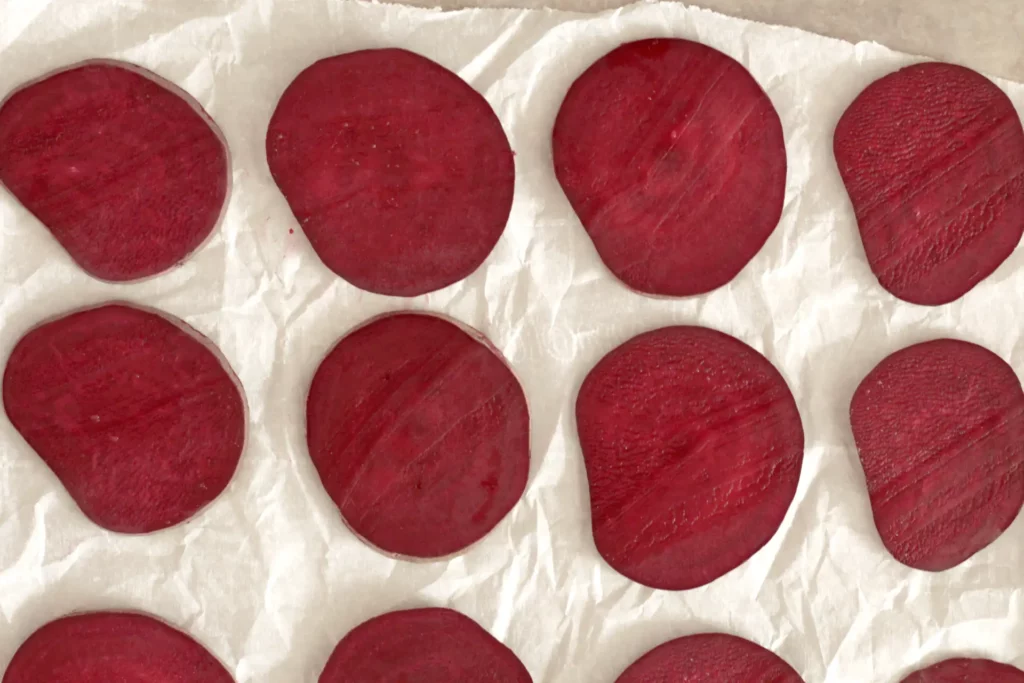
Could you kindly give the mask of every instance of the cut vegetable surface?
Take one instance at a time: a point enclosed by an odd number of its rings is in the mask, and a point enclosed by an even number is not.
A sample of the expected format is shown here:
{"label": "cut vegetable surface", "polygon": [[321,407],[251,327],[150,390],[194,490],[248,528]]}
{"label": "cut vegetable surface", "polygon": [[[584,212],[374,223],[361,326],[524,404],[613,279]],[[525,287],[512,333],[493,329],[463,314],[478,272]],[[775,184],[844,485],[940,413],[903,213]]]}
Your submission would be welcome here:
{"label": "cut vegetable surface", "polygon": [[964,67],[940,63],[924,63],[905,68],[871,83],[852,103],[838,123],[834,137],[834,155],[851,200],[868,261],[880,284],[894,295],[914,304],[939,305],[958,299],[991,274],[1014,250],[1024,232],[1024,129],[1010,99],[990,80]]}
{"label": "cut vegetable surface", "polygon": [[749,641],[727,634],[699,634],[676,639],[655,648],[634,663],[621,674],[615,683],[803,683],[801,677],[783,660],[771,652]]}
{"label": "cut vegetable surface", "polygon": [[158,274],[185,260],[211,234],[220,217],[229,186],[227,149],[218,130],[196,101],[158,77],[135,66],[109,61],[92,61],[51,75],[18,89],[0,105],[0,182],[47,228],[81,268],[97,278],[112,281],[130,281]]}
{"label": "cut vegetable surface", "polygon": [[180,321],[125,305],[111,304],[66,315],[29,331],[15,346],[3,376],[3,405],[13,425],[59,479],[86,516],[108,530],[127,533],[151,532],[185,521],[220,494],[233,475],[242,452],[245,432],[245,409],[241,392],[231,371],[206,339]]}
{"label": "cut vegetable surface", "polygon": [[1015,519],[1024,501],[1024,392],[1012,368],[992,352],[970,342],[942,339],[909,346],[887,357],[866,376],[854,394],[850,409],[852,431],[866,478],[874,520],[883,543],[898,561],[917,569],[939,571],[956,566],[995,540]]}
{"label": "cut vegetable surface", "polygon": [[796,404],[782,376],[763,356],[733,337],[703,327],[667,327],[637,336],[606,355],[585,378],[576,403],[577,425],[590,488],[593,531],[597,549],[612,567],[633,580],[655,588],[679,590],[704,585],[743,563],[770,539],[779,526],[796,491],[803,455],[803,432]]}
{"label": "cut vegetable surface", "polygon": [[771,101],[746,69],[733,59],[700,43],[678,39],[650,39],[624,44],[595,62],[572,84],[558,113],[553,132],[554,169],[563,190],[606,266],[630,288],[653,295],[684,296],[708,292],[730,282],[762,247],[779,222],[784,200],[787,168],[783,129]]}
{"label": "cut vegetable surface", "polygon": [[514,185],[514,157],[500,122],[485,99],[455,74],[428,59],[398,48],[358,51],[320,60],[299,74],[284,93],[272,117],[265,142],[270,171],[321,261],[330,269],[357,287],[384,295],[413,296],[442,288],[468,276],[481,265],[500,237],[510,214]]}
{"label": "cut vegetable surface", "polygon": [[946,660],[915,672],[903,679],[902,683],[1024,683],[1024,672],[1012,666],[984,659],[975,659],[959,658]]}

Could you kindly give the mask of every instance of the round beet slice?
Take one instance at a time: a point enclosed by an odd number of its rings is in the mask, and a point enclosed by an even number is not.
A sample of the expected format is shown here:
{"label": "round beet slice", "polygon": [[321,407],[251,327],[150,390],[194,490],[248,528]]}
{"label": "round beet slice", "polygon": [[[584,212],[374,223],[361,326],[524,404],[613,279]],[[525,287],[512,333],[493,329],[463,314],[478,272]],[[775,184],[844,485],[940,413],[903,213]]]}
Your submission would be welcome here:
{"label": "round beet slice", "polygon": [[243,399],[233,374],[209,341],[180,321],[122,304],[111,304],[66,315],[33,329],[16,344],[3,376],[3,404],[13,425],[59,479],[86,516],[101,527],[123,533],[146,533],[181,523],[213,500],[229,484],[243,449],[246,417]]}
{"label": "round beet slice", "polygon": [[614,569],[635,581],[654,588],[678,590],[702,586],[740,565],[771,538],[783,519],[797,487],[803,455],[803,430],[795,402],[782,376],[762,355],[733,337],[702,327],[667,327],[639,335],[610,352],[586,376],[576,402],[577,425],[590,489],[593,532],[598,551]]}
{"label": "round beet slice", "polygon": [[327,491],[351,529],[369,543],[386,552],[421,558],[437,558],[460,551],[486,535],[514,506],[525,490],[529,469],[529,418],[525,396],[510,368],[480,334],[436,316],[402,312],[372,320],[341,339],[317,368],[307,399],[307,437],[311,457]]}
{"label": "round beet slice", "polygon": [[79,266],[95,277],[110,281],[130,281],[158,274],[185,260],[211,234],[221,215],[229,185],[227,149],[218,130],[196,101],[158,76],[132,65],[107,61],[92,61],[54,74],[19,88],[0,105],[0,181],[53,235]]}
{"label": "round beet slice", "polygon": [[909,346],[887,357],[866,376],[854,394],[850,409],[852,431],[866,478],[874,520],[884,545],[901,563],[921,570],[940,571],[956,566],[995,540],[1017,516],[1024,498],[1024,392],[1012,368],[989,350],[968,342],[944,339]]}
{"label": "round beet slice", "polygon": [[413,296],[436,290],[467,277],[482,264],[501,236],[510,213],[514,186],[513,154],[500,122],[484,98],[455,74],[428,59],[398,48],[358,51],[320,60],[299,74],[286,89],[270,121],[265,143],[270,171],[318,256],[328,268],[357,287],[380,294]]}
{"label": "round beet slice", "polygon": [[783,660],[773,653],[749,641],[730,635],[716,633],[693,635],[672,640],[653,649],[632,664],[621,674],[615,683],[803,683],[801,677]]}
{"label": "round beet slice", "polygon": [[624,44],[595,62],[571,86],[558,114],[553,131],[554,168],[558,181],[608,269],[630,288],[653,295],[684,296],[706,293],[731,281],[764,244],[780,220],[784,200],[787,164],[782,126],[771,101],[748,72],[737,61],[703,44],[679,39],[652,39]]}
{"label": "round beet slice", "polygon": [[155,683],[234,683],[231,675],[204,647],[187,635],[151,617],[135,613],[101,612],[68,616],[49,623],[30,636],[15,654],[3,678],[3,683],[89,683],[138,682]]}
{"label": "round beet slice", "polygon": [[515,654],[468,617],[449,609],[427,608],[387,613],[371,619],[356,627],[339,642],[319,679],[319,683],[380,683],[386,681],[407,681],[419,683],[448,683],[458,681],[472,681],[476,683],[531,683],[531,676]]}
{"label": "round beet slice", "polygon": [[915,672],[903,679],[901,683],[1024,683],[1024,672],[1012,666],[984,659],[957,658],[946,660]]}
{"label": "round beet slice", "polygon": [[988,79],[964,67],[940,63],[928,63],[907,67],[874,82],[860,94],[841,117],[834,134],[834,156],[852,203],[869,265],[883,287],[897,297],[915,304],[939,305],[958,299],[993,272],[1013,251],[1024,232],[1024,129],[1009,98]]}

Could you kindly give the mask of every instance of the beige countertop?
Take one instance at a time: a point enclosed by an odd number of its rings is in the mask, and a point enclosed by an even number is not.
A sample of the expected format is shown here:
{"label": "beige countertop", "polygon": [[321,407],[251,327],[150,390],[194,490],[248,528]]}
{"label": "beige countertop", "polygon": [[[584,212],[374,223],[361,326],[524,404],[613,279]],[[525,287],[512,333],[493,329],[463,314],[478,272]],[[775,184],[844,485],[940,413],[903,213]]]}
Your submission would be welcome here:
{"label": "beige countertop", "polygon": [[[963,64],[992,75],[1024,82],[1024,0],[700,0],[691,4],[731,15],[768,23],[788,25],[854,42],[863,40],[874,41],[900,51]],[[404,0],[409,4],[431,7],[439,4],[447,9],[476,6],[489,7],[544,7],[581,11],[596,11],[628,4],[629,0],[439,0]]]}

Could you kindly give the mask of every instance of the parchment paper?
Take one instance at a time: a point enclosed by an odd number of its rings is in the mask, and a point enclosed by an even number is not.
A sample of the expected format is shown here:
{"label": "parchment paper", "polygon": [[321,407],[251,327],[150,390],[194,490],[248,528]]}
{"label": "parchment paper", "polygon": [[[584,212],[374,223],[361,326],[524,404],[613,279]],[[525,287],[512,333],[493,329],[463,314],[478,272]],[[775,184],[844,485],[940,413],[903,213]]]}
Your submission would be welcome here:
{"label": "parchment paper", "polygon": [[[334,1],[236,0],[191,4],[101,1],[88,4],[28,0],[0,5],[0,94],[47,71],[91,57],[118,58],[149,68],[195,96],[223,129],[232,154],[233,189],[224,221],[214,238],[180,268],[138,285],[103,284],[78,269],[36,220],[6,192],[0,193],[0,358],[6,359],[18,338],[38,321],[77,307],[120,298],[159,308],[192,324],[217,344],[242,381],[250,410],[248,443],[239,471],[226,492],[196,520],[141,538],[105,533],[88,522],[5,417],[0,419],[0,668],[32,630],[70,611],[118,608],[149,612],[185,629],[221,659],[239,681],[314,682],[338,639],[361,621],[387,610],[424,605],[451,606],[476,620],[519,654],[537,682],[612,682],[621,670],[649,648],[676,636],[711,630],[732,632],[778,652],[809,681],[893,681],[922,663],[966,652],[1024,665],[1023,604],[1024,519],[964,565],[937,575],[907,569],[886,554],[875,530],[846,415],[855,384],[885,355],[914,341],[947,335],[980,342],[1024,372],[1024,346],[1014,312],[1024,310],[1024,248],[959,302],[932,309],[899,302],[880,288],[868,268],[831,152],[831,132],[843,109],[868,82],[916,59],[870,44],[852,45],[786,28],[760,25],[674,4],[640,5],[602,15],[484,10],[452,13]],[[608,350],[638,332],[672,323],[699,323],[733,334],[766,354],[787,378],[800,408],[808,444],[797,496],[779,532],[752,560],[705,588],[677,593],[649,590],[615,573],[597,555],[591,535],[586,480],[572,419],[576,391],[586,372]],[[485,95],[500,116],[517,156],[516,197],[507,231],[484,265],[466,281],[407,301],[360,292],[330,273],[317,259],[271,179],[264,154],[264,133],[276,100],[295,74],[319,57],[377,46],[403,46],[453,69]],[[705,42],[740,60],[769,93],[786,129],[789,172],[783,220],[764,248],[731,284],[709,295],[681,300],[650,299],[630,292],[603,267],[554,179],[550,158],[550,127],[567,86],[591,62],[621,42],[651,36],[681,36]],[[506,356],[523,383],[531,407],[533,455],[530,484],[521,503],[486,539],[455,560],[411,564],[387,558],[362,544],[346,529],[315,476],[303,438],[304,392],[321,357],[340,335],[371,316],[402,307],[442,312],[482,330]],[[1023,109],[1024,86],[997,81]]]}

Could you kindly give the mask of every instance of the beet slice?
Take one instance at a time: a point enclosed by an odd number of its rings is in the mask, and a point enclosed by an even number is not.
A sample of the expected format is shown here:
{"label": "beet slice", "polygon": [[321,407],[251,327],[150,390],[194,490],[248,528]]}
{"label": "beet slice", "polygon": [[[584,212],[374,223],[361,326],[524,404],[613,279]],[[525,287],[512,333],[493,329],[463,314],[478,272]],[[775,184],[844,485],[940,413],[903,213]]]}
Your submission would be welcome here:
{"label": "beet slice", "polygon": [[901,683],[1024,683],[1024,672],[1012,666],[984,659],[955,658],[947,660],[917,671],[903,679]]}
{"label": "beet slice", "polygon": [[850,409],[852,431],[865,474],[875,523],[885,547],[904,565],[928,571],[943,571],[959,564],[995,540],[1017,516],[1024,498],[1024,392],[1012,368],[989,350],[965,341],[942,339],[909,346],[887,357],[866,376],[854,394]]}
{"label": "beet slice", "polygon": [[132,65],[107,61],[90,61],[23,86],[8,97],[0,107],[0,182],[48,229],[77,264],[94,277],[110,281],[128,281],[159,274],[184,260],[208,238],[220,218],[229,186],[227,151],[219,131],[197,102],[182,91],[153,74]]}
{"label": "beet slice", "polygon": [[339,642],[319,679],[319,683],[379,683],[385,681],[414,681],[418,683],[448,683],[456,681],[470,681],[482,683],[531,683],[532,679],[524,666],[512,651],[494,638],[471,619],[453,610],[440,608],[427,608],[392,612],[373,618],[356,627]]}
{"label": "beet slice", "polygon": [[381,294],[412,296],[439,289],[467,277],[482,264],[502,234],[511,210],[515,172],[512,152],[500,122],[484,98],[452,72],[425,58],[399,48],[358,51],[320,60],[299,74],[285,91],[271,119],[265,144],[271,173],[316,252],[327,267],[356,287]]}
{"label": "beet slice", "polygon": [[375,319],[343,337],[321,363],[313,379],[307,402],[307,437],[310,454],[326,490],[351,529],[369,543],[386,552],[421,558],[436,558],[458,552],[486,535],[514,506],[525,490],[529,469],[529,418],[525,396],[511,369],[479,333],[436,316],[402,312]]}
{"label": "beet slice", "polygon": [[103,683],[144,681],[148,683],[234,683],[231,675],[205,648],[186,634],[151,617],[135,613],[101,612],[68,616],[49,623],[38,630],[18,649],[3,678],[3,683]]}
{"label": "beet slice", "polygon": [[213,500],[227,485],[236,468],[244,445],[245,407],[234,376],[206,339],[180,321],[122,304],[111,304],[74,313],[43,324],[26,334],[14,348],[3,376],[3,405],[13,425],[56,475],[86,516],[103,528],[122,533],[146,533],[181,523]]}
{"label": "beet slice", "polygon": [[707,328],[676,326],[640,334],[607,354],[586,376],[576,402],[577,425],[590,489],[593,533],[598,551],[614,569],[635,581],[654,588],[680,590],[704,585],[743,563],[770,539],[783,519],[797,487],[803,454],[803,433],[799,413],[785,381],[767,359],[737,339]]}
{"label": "beet slice", "polygon": [[897,297],[915,304],[939,305],[958,299],[993,272],[1013,251],[1024,232],[1024,129],[1009,98],[988,79],[964,67],[940,63],[928,63],[907,67],[874,82],[860,94],[841,117],[834,134],[834,154],[852,203],[868,261],[881,286]]}
{"label": "beet slice", "polygon": [[770,651],[744,639],[726,634],[715,633],[687,636],[670,641],[651,650],[631,665],[621,674],[616,683],[802,683],[802,679],[786,662]]}
{"label": "beet slice", "polygon": [[786,153],[781,123],[771,101],[747,71],[736,60],[700,43],[677,39],[651,39],[624,44],[595,62],[572,84],[558,114],[553,131],[554,169],[559,182],[607,268],[630,288],[653,295],[684,296],[706,293],[731,281],[762,247],[781,218],[786,184]]}

